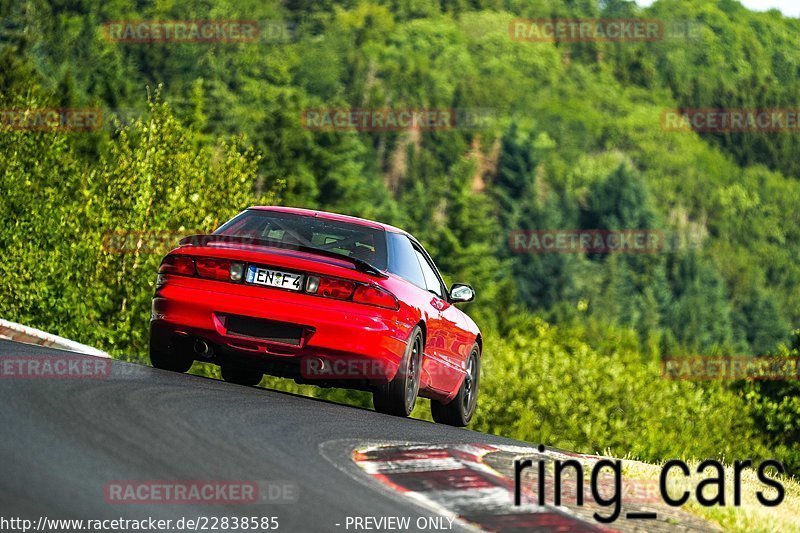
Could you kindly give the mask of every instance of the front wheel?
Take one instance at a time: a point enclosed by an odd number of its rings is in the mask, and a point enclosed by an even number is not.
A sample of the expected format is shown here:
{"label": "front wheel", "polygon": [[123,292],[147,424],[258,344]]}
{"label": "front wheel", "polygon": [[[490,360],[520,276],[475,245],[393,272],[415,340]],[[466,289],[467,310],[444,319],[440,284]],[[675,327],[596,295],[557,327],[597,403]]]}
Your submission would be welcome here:
{"label": "front wheel", "polygon": [[480,374],[480,349],[476,343],[473,348],[467,361],[465,377],[456,397],[445,405],[435,400],[431,400],[431,413],[435,422],[458,427],[463,427],[468,425],[472,418],[476,409]]}
{"label": "front wheel", "polygon": [[412,334],[401,364],[393,380],[387,384],[379,386],[373,393],[373,404],[376,411],[386,414],[405,417],[410,415],[415,405],[420,385],[420,376],[423,347],[421,330],[416,326]]}

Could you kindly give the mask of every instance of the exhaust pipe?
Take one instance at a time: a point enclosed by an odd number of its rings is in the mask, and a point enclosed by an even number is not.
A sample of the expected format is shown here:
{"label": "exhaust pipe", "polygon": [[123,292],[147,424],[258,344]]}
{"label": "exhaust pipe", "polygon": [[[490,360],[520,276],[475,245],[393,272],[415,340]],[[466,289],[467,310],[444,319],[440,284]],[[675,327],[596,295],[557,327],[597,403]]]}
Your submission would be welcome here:
{"label": "exhaust pipe", "polygon": [[209,345],[202,339],[198,338],[195,342],[194,347],[195,354],[205,357],[212,357],[213,353]]}

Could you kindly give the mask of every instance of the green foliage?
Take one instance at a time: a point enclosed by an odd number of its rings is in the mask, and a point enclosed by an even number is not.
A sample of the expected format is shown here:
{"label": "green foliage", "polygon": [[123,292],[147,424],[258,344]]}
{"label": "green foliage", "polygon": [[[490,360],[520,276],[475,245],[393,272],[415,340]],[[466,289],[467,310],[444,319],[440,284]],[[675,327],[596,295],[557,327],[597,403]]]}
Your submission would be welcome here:
{"label": "green foliage", "polygon": [[[777,455],[781,457],[790,472],[800,472],[800,385],[795,379],[785,381],[766,381],[755,383],[740,384],[740,391],[748,406],[759,429],[771,440]],[[800,330],[794,330],[791,346],[781,350],[778,356],[788,358],[796,362],[800,356]],[[797,368],[794,363],[787,366]]]}
{"label": "green foliage", "polygon": [[[129,361],[145,361],[149,304],[159,253],[108,253],[102,239],[110,232],[158,230],[209,230],[248,205],[275,203],[332,210],[382,220],[409,229],[429,248],[449,282],[469,282],[477,288],[477,301],[464,307],[486,331],[486,369],[477,429],[590,451],[606,450],[657,460],[669,455],[768,455],[766,446],[799,470],[797,385],[703,386],[658,380],[658,357],[679,354],[774,353],[787,344],[800,316],[800,192],[796,134],[675,134],[661,129],[660,111],[677,107],[793,107],[799,81],[798,22],[775,13],[751,13],[734,2],[660,0],[645,11],[626,1],[417,0],[325,1],[198,0],[146,4],[125,0],[108,3],[27,1],[0,4],[0,102],[3,107],[103,107],[107,117],[123,116],[125,125],[86,135],[0,130],[0,316],[95,345]],[[529,43],[510,40],[507,23],[515,17],[654,17],[690,25],[691,33],[646,43]],[[300,117],[307,108],[486,108],[497,116],[486,128],[445,131],[323,132],[306,130]],[[634,229],[655,229],[675,238],[662,253],[641,255],[513,254],[508,247],[508,232],[519,229]],[[128,19],[252,19],[278,26],[288,23],[286,39],[265,33],[254,43],[115,43],[103,37],[102,22]],[[268,387],[368,406],[367,394],[321,390],[267,377]],[[162,86],[158,97],[145,98],[146,87]],[[194,372],[217,376],[214,368],[199,364]]]}
{"label": "green foliage", "polygon": [[[199,145],[197,134],[180,126],[165,104],[153,101],[147,121],[135,121],[117,134],[107,153],[90,166],[76,154],[63,134],[4,131],[0,138],[0,146],[6,155],[0,162],[0,216],[11,223],[0,226],[0,247],[4,254],[0,266],[0,314],[107,350],[119,358],[141,361],[146,351],[150,302],[160,256],[144,243],[127,254],[109,247],[109,236],[131,233],[133,241],[140,232],[177,231],[209,231],[251,203],[274,203],[280,184],[270,184],[261,195],[252,191],[257,178],[257,156],[239,140]],[[27,107],[36,108],[36,102],[28,102]]]}
{"label": "green foliage", "polygon": [[767,457],[769,449],[735,393],[718,383],[706,385],[663,379],[657,362],[643,363],[636,343],[621,330],[607,332],[606,341],[596,348],[587,343],[583,328],[557,328],[537,318],[520,316],[515,326],[507,335],[487,337],[481,385],[481,400],[474,427],[479,430],[589,453],[608,453],[613,456],[655,460],[678,456],[696,458]]}

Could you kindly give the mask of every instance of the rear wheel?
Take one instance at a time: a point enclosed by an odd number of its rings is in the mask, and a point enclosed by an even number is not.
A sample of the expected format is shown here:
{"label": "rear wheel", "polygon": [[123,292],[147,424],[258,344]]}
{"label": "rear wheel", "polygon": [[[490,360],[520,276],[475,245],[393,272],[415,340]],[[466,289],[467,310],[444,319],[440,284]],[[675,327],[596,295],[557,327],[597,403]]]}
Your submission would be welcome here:
{"label": "rear wheel", "polygon": [[173,351],[159,345],[151,339],[150,346],[150,359],[152,366],[159,369],[183,373],[189,370],[193,363],[193,358],[180,354],[173,353]]}
{"label": "rear wheel", "polygon": [[238,365],[228,363],[221,366],[221,374],[223,379],[227,382],[233,383],[246,386],[254,386],[259,384],[263,377],[263,372]]}
{"label": "rear wheel", "polygon": [[459,427],[467,426],[472,418],[476,409],[477,403],[478,388],[480,376],[480,349],[476,343],[473,348],[467,361],[465,377],[457,395],[450,403],[444,404],[434,400],[431,401],[431,413],[435,422]]}
{"label": "rear wheel", "polygon": [[410,415],[415,405],[420,385],[420,375],[423,346],[422,341],[422,336],[420,328],[416,326],[412,334],[401,364],[393,380],[387,384],[379,386],[373,393],[373,403],[375,410],[382,413],[405,417]]}

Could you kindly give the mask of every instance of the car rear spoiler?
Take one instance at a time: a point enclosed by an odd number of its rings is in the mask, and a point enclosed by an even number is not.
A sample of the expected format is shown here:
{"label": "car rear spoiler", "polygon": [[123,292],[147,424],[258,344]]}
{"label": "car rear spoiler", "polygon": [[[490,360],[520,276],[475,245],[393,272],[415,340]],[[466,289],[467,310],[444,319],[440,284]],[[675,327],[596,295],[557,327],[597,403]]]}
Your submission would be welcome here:
{"label": "car rear spoiler", "polygon": [[357,270],[371,275],[383,278],[388,278],[388,275],[368,262],[361,259],[340,254],[327,250],[296,244],[289,244],[274,240],[249,237],[219,234],[199,234],[185,237],[179,241],[179,246],[203,246],[210,243],[220,242],[221,243],[229,243],[244,244],[299,251],[311,254],[343,260],[350,262],[355,266]]}

